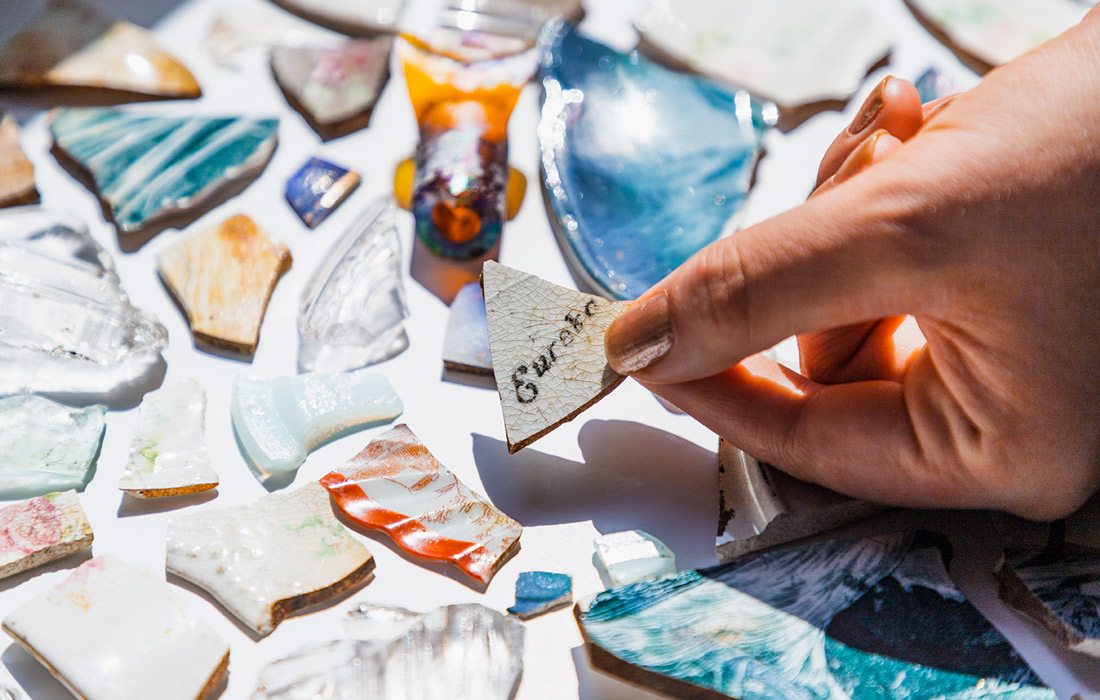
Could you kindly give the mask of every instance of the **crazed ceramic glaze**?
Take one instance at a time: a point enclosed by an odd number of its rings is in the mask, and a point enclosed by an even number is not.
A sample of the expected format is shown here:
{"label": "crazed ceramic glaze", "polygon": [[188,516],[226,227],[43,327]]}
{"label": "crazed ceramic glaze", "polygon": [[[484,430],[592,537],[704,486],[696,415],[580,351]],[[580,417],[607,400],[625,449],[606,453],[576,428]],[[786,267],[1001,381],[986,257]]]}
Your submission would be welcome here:
{"label": "crazed ceramic glaze", "polygon": [[119,489],[138,497],[162,497],[195,493],[216,488],[219,482],[218,477],[211,465],[205,438],[206,393],[202,386],[193,379],[186,379],[147,394],[141,403],[138,426],[131,440],[130,455],[119,483]]}
{"label": "crazed ceramic glaze", "polygon": [[540,37],[541,59],[539,78],[543,91],[542,113],[538,129],[544,186],[555,232],[575,272],[597,293],[616,299],[632,299],[648,289],[699,250],[736,226],[737,216],[748,194],[769,119],[764,118],[764,106],[744,91],[729,90],[707,80],[661,67],[634,52],[624,54],[582,36],[569,23],[549,22]]}
{"label": "crazed ceramic glaze", "polygon": [[492,375],[493,371],[485,304],[480,284],[474,281],[460,289],[451,304],[444,339],[442,355],[444,367],[449,370],[479,374]]}
{"label": "crazed ceramic glaze", "polygon": [[109,108],[70,108],[56,111],[50,124],[50,131],[58,147],[91,174],[102,201],[106,204],[120,232],[140,231],[159,219],[197,207],[230,182],[253,176],[263,169],[275,148],[278,120],[247,117],[163,116]]}
{"label": "crazed ceramic glaze", "polygon": [[655,537],[641,530],[629,530],[602,535],[594,539],[595,562],[603,580],[610,586],[618,586],[675,573],[676,569],[674,554],[665,544]]}
{"label": "crazed ceramic glaze", "polygon": [[368,582],[375,563],[366,548],[349,534],[333,513],[326,491],[313,482],[288,493],[268,495],[249,505],[210,509],[172,518],[168,527],[166,564],[168,571],[203,588],[250,628],[263,635],[271,632],[283,619],[303,608],[335,599]]}
{"label": "crazed ceramic glaze", "polygon": [[0,580],[56,560],[92,546],[93,532],[75,491],[60,492],[0,506]]}
{"label": "crazed ceramic glaze", "polygon": [[269,379],[239,375],[234,384],[231,401],[232,422],[243,454],[262,481],[276,473],[294,471],[304,461],[309,451],[335,436],[393,420],[403,411],[402,403],[387,380],[380,375],[360,371],[340,374],[306,374]]}
{"label": "crazed ceramic glaze", "polygon": [[360,176],[355,172],[319,158],[312,157],[288,179],[285,189],[285,196],[291,207],[309,228],[314,228],[324,221],[360,184]]}
{"label": "crazed ceramic glaze", "polygon": [[24,153],[20,140],[20,132],[18,124],[12,116],[0,110],[0,207],[32,203],[38,200],[39,196],[36,188],[33,165]]}
{"label": "crazed ceramic glaze", "polygon": [[0,398],[0,499],[23,498],[72,489],[82,490],[91,477],[104,435],[106,406],[96,405],[80,409],[72,408],[41,397],[30,395],[18,395]]}
{"label": "crazed ceramic glaze", "polygon": [[373,35],[380,32],[393,31],[405,0],[273,0],[278,4],[290,11],[323,25],[332,27],[346,33]]}
{"label": "crazed ceramic glaze", "polygon": [[105,555],[82,564],[66,579],[14,610],[4,619],[3,628],[47,667],[75,696],[92,700],[191,700],[214,697],[228,670],[229,645],[204,623],[191,617],[167,584],[147,570]]}
{"label": "crazed ceramic glaze", "polygon": [[479,581],[488,582],[517,547],[522,527],[464,484],[432,455],[406,425],[399,425],[372,441],[348,462],[323,477],[320,482],[332,495],[337,507],[350,519],[366,527],[385,531],[405,551],[424,558],[451,562]]}
{"label": "crazed ceramic glaze", "polygon": [[246,354],[253,354],[259,341],[260,329],[269,299],[278,280],[291,265],[291,254],[286,246],[271,239],[248,216],[237,214],[214,226],[177,242],[157,254],[157,268],[162,278],[187,314],[192,333],[203,341]]}
{"label": "crazed ceramic glaze", "polygon": [[531,618],[572,603],[572,578],[565,574],[540,571],[520,572],[515,585],[515,604],[508,608],[508,612],[524,620]]}

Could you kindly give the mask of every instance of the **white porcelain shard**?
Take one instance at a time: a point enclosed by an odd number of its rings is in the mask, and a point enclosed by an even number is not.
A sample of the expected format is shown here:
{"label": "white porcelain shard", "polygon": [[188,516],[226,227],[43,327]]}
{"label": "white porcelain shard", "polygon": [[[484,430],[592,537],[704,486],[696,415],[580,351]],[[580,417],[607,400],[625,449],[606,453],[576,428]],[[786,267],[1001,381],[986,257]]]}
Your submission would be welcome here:
{"label": "white porcelain shard", "polygon": [[328,252],[304,288],[300,299],[298,326],[300,335],[299,366],[308,371],[339,372],[362,367],[394,357],[409,347],[403,321],[409,316],[403,283],[401,246],[394,220],[395,205],[387,197],[369,205]]}
{"label": "white porcelain shard", "polygon": [[211,56],[219,65],[236,68],[242,51],[259,47],[269,48],[279,46],[293,47],[334,41],[339,35],[267,4],[233,3],[221,6],[210,27],[206,37],[206,46]]}
{"label": "white porcelain shard", "polygon": [[252,376],[238,376],[233,387],[231,409],[232,421],[242,452],[262,481],[277,473],[292,471],[300,466],[309,452],[335,436],[393,420],[403,411],[402,402],[383,375],[359,371],[340,374],[306,374],[268,379]]}
{"label": "white porcelain shard", "polygon": [[142,498],[165,497],[201,492],[218,487],[218,477],[211,465],[205,437],[206,392],[194,379],[187,379],[149,393],[145,397],[139,409],[139,423],[131,441],[129,458],[118,488],[131,495]]}
{"label": "white porcelain shard", "polygon": [[346,33],[358,35],[372,35],[380,32],[394,31],[404,0],[273,0],[278,4],[292,12],[317,23]]}
{"label": "white porcelain shard", "polygon": [[92,545],[93,532],[75,491],[64,491],[0,506],[0,580],[73,554]]}
{"label": "white porcelain shard", "polygon": [[250,628],[260,634],[268,634],[286,618],[305,608],[333,601],[368,582],[375,564],[368,550],[352,536],[334,515],[327,492],[314,482],[288,493],[267,495],[249,505],[218,508],[172,518],[168,525],[166,570],[203,588]]}
{"label": "white porcelain shard", "polygon": [[647,579],[659,577],[676,572],[675,557],[665,544],[652,535],[640,530],[629,530],[602,535],[594,539],[597,567],[606,585],[616,587]]}
{"label": "white porcelain shard", "polygon": [[191,617],[167,584],[147,570],[108,556],[99,556],[81,565],[67,578],[13,611],[4,619],[3,627],[77,697],[89,700],[191,700],[217,697],[228,670],[229,645],[204,623]]}
{"label": "white porcelain shard", "polygon": [[105,400],[151,375],[167,342],[167,332],[156,319],[134,307],[122,289],[111,258],[89,235],[84,224],[71,215],[34,207],[19,207],[0,213],[0,356],[0,394],[31,392],[80,395],[83,400]]}
{"label": "white porcelain shard", "polygon": [[610,323],[627,308],[626,304],[560,287],[528,274],[488,260],[483,267],[482,278],[493,370],[502,406],[509,452],[516,452],[582,412],[609,392],[624,379],[608,366],[604,348],[604,335]]}
{"label": "white porcelain shard", "polygon": [[0,499],[24,498],[72,489],[82,490],[91,477],[104,435],[106,406],[98,405],[77,409],[35,395],[17,395],[0,399]]}
{"label": "white porcelain shard", "polygon": [[0,207],[31,203],[40,199],[36,188],[33,165],[27,157],[21,145],[19,125],[14,118],[0,110]]}
{"label": "white porcelain shard", "polygon": [[461,288],[451,304],[444,339],[442,356],[444,368],[449,370],[477,374],[492,375],[493,367],[490,349],[485,303],[480,285],[474,282]]}

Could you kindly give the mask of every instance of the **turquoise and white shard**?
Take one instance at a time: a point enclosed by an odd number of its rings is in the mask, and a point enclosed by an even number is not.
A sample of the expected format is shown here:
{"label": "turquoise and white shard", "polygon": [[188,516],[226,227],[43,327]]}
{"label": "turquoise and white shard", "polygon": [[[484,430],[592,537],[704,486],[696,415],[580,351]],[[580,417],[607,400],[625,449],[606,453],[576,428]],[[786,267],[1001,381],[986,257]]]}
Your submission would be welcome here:
{"label": "turquoise and white shard", "polygon": [[526,571],[520,573],[515,584],[515,604],[508,608],[508,612],[525,620],[572,603],[572,577],[566,574],[542,571]]}
{"label": "turquoise and white shard", "polygon": [[615,299],[634,299],[702,248],[736,227],[762,148],[762,139],[776,111],[742,90],[728,89],[712,81],[658,66],[636,52],[622,53],[585,37],[569,24],[552,20],[540,36],[541,58],[539,77],[543,90],[542,114],[538,130],[546,197],[558,238],[578,277],[595,291]]}
{"label": "turquoise and white shard", "polygon": [[274,118],[189,116],[185,117],[163,116],[113,108],[71,108],[57,111],[49,126],[56,145],[91,174],[101,198],[110,210],[116,225],[121,232],[139,231],[157,220],[198,206],[228,183],[258,173],[266,164],[276,145],[278,120]]}
{"label": "turquoise and white shard", "polygon": [[857,540],[836,540],[783,549],[709,569],[688,572],[605,591],[578,605],[578,617],[595,665],[674,694],[716,694],[747,700],[782,698],[858,699],[881,698],[1015,699],[1054,698],[1056,694],[1041,685],[1006,640],[959,595],[944,572],[938,551],[915,546],[912,536],[896,535]]}
{"label": "turquoise and white shard", "polygon": [[35,395],[16,395],[0,399],[0,499],[24,499],[72,489],[82,490],[91,478],[104,434],[106,407],[102,405],[74,408]]}
{"label": "turquoise and white shard", "polygon": [[401,414],[404,406],[386,378],[378,374],[358,371],[339,374],[312,373],[272,378],[239,375],[233,386],[231,401],[231,418],[240,449],[262,482],[277,474],[293,472],[304,462],[309,452],[335,437],[372,426],[389,422]]}

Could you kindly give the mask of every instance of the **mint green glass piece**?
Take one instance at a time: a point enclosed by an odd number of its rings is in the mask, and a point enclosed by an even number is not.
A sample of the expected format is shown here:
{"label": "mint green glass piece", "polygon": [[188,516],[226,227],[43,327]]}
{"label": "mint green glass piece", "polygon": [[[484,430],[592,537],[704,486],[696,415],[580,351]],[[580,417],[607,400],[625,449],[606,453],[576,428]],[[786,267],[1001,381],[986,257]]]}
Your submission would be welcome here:
{"label": "mint green glass piece", "polygon": [[106,405],[95,405],[85,408],[73,408],[35,395],[18,395],[0,399],[0,499],[25,499],[53,492],[74,489],[82,490],[92,476],[105,429]]}

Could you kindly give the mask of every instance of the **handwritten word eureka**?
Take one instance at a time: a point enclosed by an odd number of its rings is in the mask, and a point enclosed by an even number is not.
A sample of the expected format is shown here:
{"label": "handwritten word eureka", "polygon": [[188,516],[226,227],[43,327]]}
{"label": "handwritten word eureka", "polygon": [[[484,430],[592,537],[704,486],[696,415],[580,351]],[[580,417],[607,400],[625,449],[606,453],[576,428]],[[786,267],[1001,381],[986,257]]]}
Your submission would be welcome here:
{"label": "handwritten word eureka", "polygon": [[531,363],[519,365],[513,372],[511,378],[518,402],[526,404],[535,401],[539,394],[538,387],[529,374],[533,371],[538,379],[548,372],[559,358],[555,351],[555,346],[569,347],[584,328],[585,321],[593,316],[600,305],[598,300],[592,299],[585,304],[582,311],[571,310],[563,316],[571,328],[563,328],[557,333],[557,338],[549,343]]}

